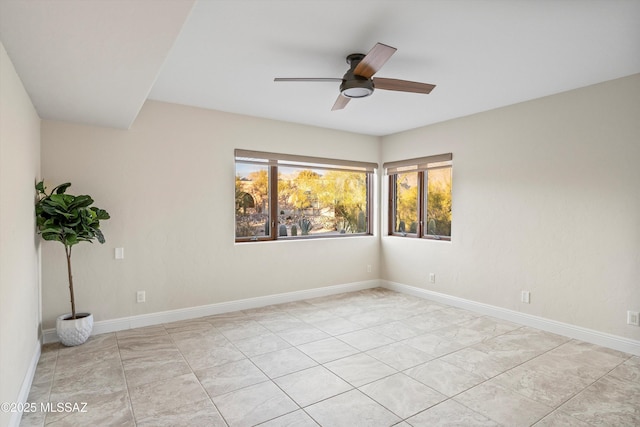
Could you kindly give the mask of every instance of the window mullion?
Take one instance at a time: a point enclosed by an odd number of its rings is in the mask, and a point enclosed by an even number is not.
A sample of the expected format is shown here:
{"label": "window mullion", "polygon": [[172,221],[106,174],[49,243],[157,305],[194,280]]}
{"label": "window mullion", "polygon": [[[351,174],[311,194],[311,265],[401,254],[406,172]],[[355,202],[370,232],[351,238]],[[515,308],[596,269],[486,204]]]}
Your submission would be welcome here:
{"label": "window mullion", "polygon": [[418,218],[417,237],[419,238],[424,237],[424,223],[426,208],[426,176],[427,174],[423,171],[418,171],[418,212]]}
{"label": "window mullion", "polygon": [[396,182],[395,175],[389,175],[389,180],[388,189],[389,187],[388,196],[388,234],[392,236],[395,232],[396,214]]}
{"label": "window mullion", "polygon": [[278,208],[278,167],[273,165],[269,167],[269,206],[270,233],[269,240],[276,240],[278,227],[277,228]]}

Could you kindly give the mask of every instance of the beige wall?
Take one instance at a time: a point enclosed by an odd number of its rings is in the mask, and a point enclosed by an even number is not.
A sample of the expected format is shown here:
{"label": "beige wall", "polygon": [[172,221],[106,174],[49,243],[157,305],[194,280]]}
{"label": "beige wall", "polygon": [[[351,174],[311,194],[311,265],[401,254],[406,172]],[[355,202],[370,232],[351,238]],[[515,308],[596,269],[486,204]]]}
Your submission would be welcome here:
{"label": "beige wall", "polygon": [[[0,402],[16,402],[39,344],[40,330],[39,256],[38,243],[34,225],[34,185],[40,174],[40,120],[2,44],[0,42]],[[0,411],[0,425],[8,425],[12,414]]]}
{"label": "beige wall", "polygon": [[[73,262],[77,309],[93,312],[97,321],[274,294],[369,280],[378,278],[379,239],[373,236],[305,241],[234,244],[234,148],[379,162],[379,138],[156,102],[147,102],[131,129],[126,131],[43,120],[42,139],[43,175],[51,187],[66,181],[72,182],[71,194],[88,193],[96,199],[96,205],[109,211],[113,219],[104,223],[105,244],[80,244],[74,248]],[[57,315],[69,311],[63,248],[46,241],[43,245],[43,316],[45,328],[52,328]],[[136,290],[146,290],[147,303],[135,303]],[[114,260],[115,247],[124,247],[125,260]],[[371,274],[365,269],[368,264],[375,266]]]}
{"label": "beige wall", "polygon": [[[382,138],[382,162],[448,152],[453,152],[453,237],[451,243],[386,236],[382,238],[381,257],[384,261],[381,274],[384,279],[638,340],[640,328],[626,325],[626,310],[640,310],[640,74],[629,77],[422,128]],[[531,304],[520,303],[521,290],[531,291]],[[427,277],[430,272],[436,273],[436,284],[430,284]]]}

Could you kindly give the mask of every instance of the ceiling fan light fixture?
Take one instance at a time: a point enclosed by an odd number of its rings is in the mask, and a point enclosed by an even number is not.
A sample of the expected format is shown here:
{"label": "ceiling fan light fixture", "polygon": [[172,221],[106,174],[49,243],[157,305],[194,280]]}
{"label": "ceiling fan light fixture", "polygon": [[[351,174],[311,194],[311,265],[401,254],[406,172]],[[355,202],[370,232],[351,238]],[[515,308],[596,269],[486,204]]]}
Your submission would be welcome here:
{"label": "ceiling fan light fixture", "polygon": [[350,98],[363,98],[369,96],[373,93],[374,89],[372,81],[368,79],[355,79],[351,80],[344,80],[340,87],[340,91],[343,96]]}

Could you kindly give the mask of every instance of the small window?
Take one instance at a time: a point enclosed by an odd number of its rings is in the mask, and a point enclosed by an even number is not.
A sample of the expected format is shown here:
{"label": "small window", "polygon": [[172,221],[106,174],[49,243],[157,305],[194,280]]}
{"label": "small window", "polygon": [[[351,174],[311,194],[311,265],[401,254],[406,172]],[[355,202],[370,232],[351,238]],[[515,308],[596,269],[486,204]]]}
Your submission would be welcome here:
{"label": "small window", "polygon": [[235,160],[236,170],[235,210],[236,216],[236,242],[247,241],[308,238],[371,234],[371,224],[370,204],[372,176],[377,165],[372,163],[317,158],[240,150],[236,150]]}
{"label": "small window", "polygon": [[441,155],[388,163],[384,165],[386,172],[389,177],[389,234],[393,235],[415,237],[442,240],[451,240],[452,206],[451,202],[452,176],[452,154],[447,154]]}

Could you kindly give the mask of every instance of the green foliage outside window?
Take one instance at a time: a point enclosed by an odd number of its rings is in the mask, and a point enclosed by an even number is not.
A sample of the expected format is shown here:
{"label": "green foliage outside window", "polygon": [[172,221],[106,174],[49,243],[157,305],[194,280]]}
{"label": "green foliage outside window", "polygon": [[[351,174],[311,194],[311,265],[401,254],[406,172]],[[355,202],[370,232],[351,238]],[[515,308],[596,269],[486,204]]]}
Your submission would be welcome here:
{"label": "green foliage outside window", "polygon": [[[278,168],[277,203],[278,218],[274,219],[278,225],[278,236],[287,236],[331,234],[367,233],[367,173],[363,172],[286,167]],[[251,237],[257,238],[268,235],[268,224],[269,176],[267,167],[256,165],[245,177],[236,176],[236,238]]]}

